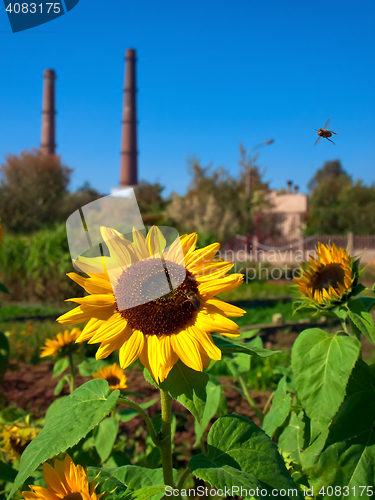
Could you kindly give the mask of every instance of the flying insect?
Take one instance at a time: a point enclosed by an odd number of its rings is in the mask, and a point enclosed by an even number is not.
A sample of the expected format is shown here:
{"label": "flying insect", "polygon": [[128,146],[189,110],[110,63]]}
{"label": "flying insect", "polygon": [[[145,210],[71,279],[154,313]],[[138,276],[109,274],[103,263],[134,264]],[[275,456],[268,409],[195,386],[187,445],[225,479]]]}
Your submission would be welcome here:
{"label": "flying insect", "polygon": [[196,310],[198,310],[200,306],[200,302],[198,297],[195,293],[190,290],[185,290],[185,292],[184,293],[187,299],[193,306]]}
{"label": "flying insect", "polygon": [[332,134],[338,135],[340,134],[326,129],[328,128],[330,121],[330,117],[325,124],[323,128],[319,129],[314,129],[317,131],[318,137],[314,145],[315,147],[322,137],[325,138],[334,144],[336,144],[330,139],[328,138],[332,136]]}

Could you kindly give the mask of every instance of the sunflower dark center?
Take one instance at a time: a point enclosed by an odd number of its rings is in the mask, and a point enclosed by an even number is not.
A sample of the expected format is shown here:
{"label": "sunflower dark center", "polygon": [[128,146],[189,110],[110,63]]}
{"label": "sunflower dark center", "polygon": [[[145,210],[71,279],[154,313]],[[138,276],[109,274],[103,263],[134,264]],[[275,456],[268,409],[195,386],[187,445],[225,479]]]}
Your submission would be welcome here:
{"label": "sunflower dark center", "polygon": [[124,270],[114,291],[117,309],[133,329],[140,330],[145,334],[154,335],[170,335],[179,329],[187,326],[199,307],[198,286],[192,274],[183,266],[170,261],[164,261],[160,259],[150,259],[135,263]]}
{"label": "sunflower dark center", "polygon": [[83,498],[80,492],[71,492],[62,499],[65,500],[83,500]]}
{"label": "sunflower dark center", "polygon": [[326,265],[315,274],[313,281],[313,289],[321,291],[324,289],[328,291],[330,286],[337,290],[338,285],[344,285],[345,272],[343,268],[340,264],[333,263]]}
{"label": "sunflower dark center", "polygon": [[108,383],[110,386],[114,386],[118,384],[120,381],[116,376],[112,375],[113,376],[110,376],[106,379]]}

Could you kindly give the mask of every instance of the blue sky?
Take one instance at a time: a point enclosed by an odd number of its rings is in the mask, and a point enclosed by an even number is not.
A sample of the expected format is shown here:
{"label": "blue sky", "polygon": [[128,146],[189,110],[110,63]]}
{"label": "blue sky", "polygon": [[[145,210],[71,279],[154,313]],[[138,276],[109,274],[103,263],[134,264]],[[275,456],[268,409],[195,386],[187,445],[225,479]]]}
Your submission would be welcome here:
{"label": "blue sky", "polygon": [[[203,165],[225,166],[234,176],[238,171],[238,147],[240,140],[247,149],[273,137],[275,143],[260,150],[259,160],[272,187],[279,188],[290,178],[304,191],[309,180],[324,161],[338,158],[349,173],[369,184],[375,181],[375,2],[276,0],[214,0],[110,0],[81,0],[74,9],[54,21],[13,35],[4,8],[0,7],[0,163],[5,155],[40,146],[42,75],[44,69],[51,68],[57,71],[57,150],[66,164],[74,169],[71,188],[76,190],[86,179],[101,192],[107,193],[119,183],[120,141],[125,49],[132,46],[137,52],[139,178],[165,185],[165,194],[175,191],[184,193],[190,179],[186,161],[189,156],[199,157]],[[321,128],[330,116],[332,130],[341,133],[335,138],[336,146],[323,139],[315,148],[316,128]]]}

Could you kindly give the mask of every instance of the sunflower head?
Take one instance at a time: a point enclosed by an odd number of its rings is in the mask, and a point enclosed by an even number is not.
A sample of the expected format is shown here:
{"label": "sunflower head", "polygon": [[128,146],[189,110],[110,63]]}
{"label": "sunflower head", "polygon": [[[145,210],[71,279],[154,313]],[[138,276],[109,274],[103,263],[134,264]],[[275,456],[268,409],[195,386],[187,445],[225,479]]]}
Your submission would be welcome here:
{"label": "sunflower head", "polygon": [[3,425],[0,434],[0,451],[4,452],[8,459],[12,462],[19,460],[23,452],[31,441],[37,436],[41,429],[30,426],[28,420],[24,423],[15,423],[8,425]]}
{"label": "sunflower head", "polygon": [[226,274],[234,265],[214,258],[220,246],[217,242],[202,249],[196,249],[197,234],[184,235],[178,238],[168,247],[161,231],[154,225],[145,238],[142,233],[133,228],[132,242],[113,229],[102,227],[101,232],[107,248],[104,253],[110,256],[95,258],[80,257],[74,264],[87,274],[88,278],[70,272],[69,277],[79,284],[90,294],[86,297],[70,299],[80,305],[59,318],[59,322],[72,324],[84,321],[88,322],[76,342],[101,343],[96,355],[97,359],[105,358],[115,350],[119,349],[120,366],[124,369],[137,359],[148,369],[156,381],[162,382],[179,359],[190,368],[199,371],[208,366],[210,358],[216,360],[221,359],[221,352],[212,340],[211,331],[228,336],[238,336],[238,325],[229,318],[243,315],[244,311],[215,298],[218,293],[235,289],[243,282],[242,274]]}
{"label": "sunflower head", "polygon": [[358,269],[359,259],[356,260],[349,255],[347,251],[341,248],[337,248],[335,244],[329,245],[324,245],[319,242],[316,251],[316,257],[310,257],[310,262],[300,267],[300,276],[294,279],[295,284],[302,295],[299,308],[309,306],[318,309],[325,309],[335,307],[349,298],[355,290],[359,274]]}
{"label": "sunflower head", "polygon": [[74,328],[70,331],[66,329],[63,333],[59,332],[56,336],[51,339],[46,339],[45,346],[41,347],[42,352],[39,357],[44,357],[51,356],[59,358],[69,355],[77,350],[77,346],[75,342],[81,333],[81,330],[78,328]]}
{"label": "sunflower head", "polygon": [[99,500],[102,495],[95,492],[96,487],[95,479],[89,483],[87,474],[81,465],[75,465],[68,454],[62,463],[56,459],[53,467],[47,463],[43,464],[43,468],[44,476],[47,488],[35,485],[29,485],[34,491],[26,491],[22,492],[23,498],[27,500]]}
{"label": "sunflower head", "polygon": [[91,376],[95,379],[103,379],[107,381],[111,390],[120,389],[125,389],[127,386],[127,378],[123,370],[119,367],[117,363],[113,363],[112,365],[104,367],[100,369],[95,373]]}

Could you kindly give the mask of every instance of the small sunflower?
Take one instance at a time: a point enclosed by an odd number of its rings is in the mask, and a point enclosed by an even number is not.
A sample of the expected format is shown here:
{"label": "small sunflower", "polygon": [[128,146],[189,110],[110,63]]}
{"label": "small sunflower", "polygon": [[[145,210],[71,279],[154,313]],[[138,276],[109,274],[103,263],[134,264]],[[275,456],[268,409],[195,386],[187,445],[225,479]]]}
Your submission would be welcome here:
{"label": "small sunflower", "polygon": [[[216,293],[236,289],[243,282],[242,274],[225,274],[233,267],[232,263],[213,258],[221,246],[217,243],[195,251],[197,237],[195,233],[179,237],[167,250],[165,238],[157,227],[153,226],[145,238],[139,231],[133,228],[133,243],[115,230],[102,227],[101,232],[111,257],[87,258],[80,256],[75,265],[90,277],[86,278],[71,272],[69,277],[83,287],[90,295],[82,298],[67,299],[80,304],[76,308],[60,317],[57,321],[70,324],[88,321],[77,342],[101,343],[96,355],[97,359],[105,358],[118,348],[120,364],[123,369],[139,358],[157,382],[162,382],[179,359],[190,368],[199,371],[208,366],[210,359],[221,360],[221,350],[214,344],[210,331],[231,337],[238,336],[238,325],[229,318],[243,315],[245,311],[215,298]],[[168,279],[170,287],[161,297],[157,293]],[[172,283],[181,283],[173,289]]]}
{"label": "small sunflower", "polygon": [[301,276],[293,279],[302,295],[322,306],[330,305],[342,300],[346,294],[350,292],[355,281],[356,275],[353,264],[353,258],[348,255],[347,251],[341,248],[338,249],[334,243],[330,246],[319,243],[316,252],[318,258],[310,257],[310,261],[305,267],[301,267]]}
{"label": "small sunflower", "polygon": [[76,350],[75,342],[80,335],[82,331],[78,328],[74,328],[70,331],[65,329],[64,333],[59,332],[56,337],[54,337],[51,339],[46,339],[45,346],[41,347],[42,352],[39,357],[55,356],[54,357],[58,354],[62,356],[66,355],[70,352]]}
{"label": "small sunflower", "polygon": [[22,492],[23,498],[27,500],[99,500],[102,495],[95,492],[95,479],[89,483],[87,474],[81,465],[75,465],[67,454],[63,463],[56,459],[53,467],[46,463],[42,465],[47,488],[35,485],[30,485],[34,492],[26,491]]}
{"label": "small sunflower", "polygon": [[41,429],[30,426],[27,420],[26,424],[18,423],[7,425],[3,425],[0,434],[1,441],[0,442],[0,451],[4,452],[8,459],[12,462],[19,460],[23,452],[31,441],[38,435]]}
{"label": "small sunflower", "polygon": [[120,389],[125,389],[127,386],[127,378],[124,372],[117,364],[118,363],[114,363],[110,366],[107,366],[100,369],[95,373],[91,375],[95,379],[103,379],[107,381],[111,390]]}

